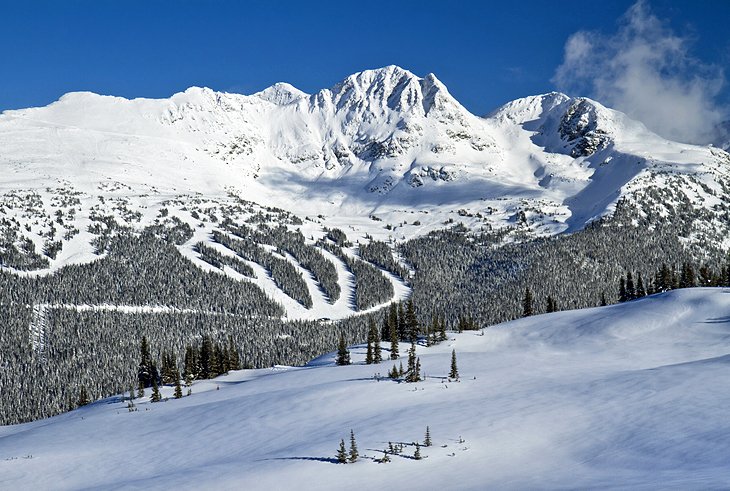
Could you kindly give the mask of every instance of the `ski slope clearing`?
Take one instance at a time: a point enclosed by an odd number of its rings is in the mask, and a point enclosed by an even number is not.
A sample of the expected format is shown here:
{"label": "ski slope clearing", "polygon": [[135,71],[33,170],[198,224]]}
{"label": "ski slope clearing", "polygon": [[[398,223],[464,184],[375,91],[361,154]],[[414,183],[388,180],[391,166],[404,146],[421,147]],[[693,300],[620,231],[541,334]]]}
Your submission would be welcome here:
{"label": "ski slope clearing", "polygon": [[[413,384],[373,379],[374,373],[386,374],[393,362],[365,366],[363,346],[353,348],[354,366],[333,367],[334,354],[326,355],[304,367],[245,370],[193,385],[191,396],[159,403],[136,400],[138,411],[129,413],[120,398],[111,398],[47,420],[0,428],[0,489],[141,489],[378,489],[582,489],[593,488],[658,489],[713,489],[730,487],[730,425],[726,416],[730,393],[730,289],[697,289],[670,292],[615,306],[534,316],[478,331],[449,335],[449,340],[433,347],[417,347],[426,381]],[[353,428],[361,455],[355,464],[335,464],[334,456],[341,438],[347,440]],[[384,465],[375,462],[389,442],[405,444],[403,452]],[[414,460],[412,442],[422,442],[428,424],[434,446],[421,448],[424,460]],[[456,350],[461,381],[446,382],[452,348]],[[170,397],[173,389],[166,387],[162,393]]]}

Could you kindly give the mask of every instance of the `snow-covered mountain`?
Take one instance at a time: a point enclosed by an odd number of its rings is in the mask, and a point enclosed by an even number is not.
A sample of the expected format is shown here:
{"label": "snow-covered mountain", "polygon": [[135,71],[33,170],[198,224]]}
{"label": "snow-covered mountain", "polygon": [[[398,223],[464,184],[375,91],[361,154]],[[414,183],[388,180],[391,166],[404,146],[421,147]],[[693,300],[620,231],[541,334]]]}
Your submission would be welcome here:
{"label": "snow-covered mountain", "polygon": [[[190,396],[172,400],[172,387],[163,387],[166,402],[150,403],[147,397],[135,401],[137,411],[128,411],[123,397],[112,397],[53,418],[22,425],[0,427],[0,487],[10,489],[200,489],[357,489],[390,487],[400,489],[725,489],[729,487],[730,430],[725,415],[730,401],[728,368],[730,289],[682,289],[615,306],[540,315],[464,334],[449,333],[447,342],[417,349],[426,381],[405,384],[373,376],[384,375],[394,364],[364,365],[364,346],[353,348],[353,366],[334,367],[334,354],[325,355],[304,367],[282,367],[234,372],[210,381],[195,382]],[[341,465],[334,458],[341,438],[347,442],[352,428],[361,454],[357,463]],[[460,382],[447,380],[452,349],[456,351]],[[385,464],[376,463],[390,443],[405,446]],[[427,425],[434,445],[420,448],[422,460],[414,460],[415,442],[423,443]]]}
{"label": "snow-covered mountain", "polygon": [[[310,246],[323,237],[328,227],[340,227],[352,242],[369,238],[401,241],[457,222],[475,230],[511,228],[522,237],[576,231],[595,219],[611,213],[621,197],[642,205],[638,213],[659,218],[688,205],[703,212],[701,229],[725,237],[730,196],[730,156],[720,149],[667,142],[623,114],[591,100],[552,93],[512,101],[484,118],[470,114],[432,73],[422,78],[397,66],[355,73],[331,88],[309,95],[283,82],[250,96],[191,88],[168,99],[128,99],[85,93],[70,93],[46,107],[3,112],[0,121],[0,265],[46,273],[67,264],[94,260],[105,252],[103,246],[118,227],[136,231],[151,225],[188,224],[194,232],[177,248],[202,267],[195,244],[212,243],[211,235],[227,219],[240,222],[266,215],[271,225],[280,224],[282,209],[290,229],[301,231]],[[259,275],[260,286],[274,295],[278,288]]]}

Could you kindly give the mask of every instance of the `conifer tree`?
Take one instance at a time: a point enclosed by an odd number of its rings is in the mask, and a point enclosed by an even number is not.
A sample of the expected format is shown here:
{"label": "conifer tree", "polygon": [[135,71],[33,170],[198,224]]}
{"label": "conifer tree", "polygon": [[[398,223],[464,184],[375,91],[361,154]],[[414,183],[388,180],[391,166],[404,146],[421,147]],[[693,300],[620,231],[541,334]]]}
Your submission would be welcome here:
{"label": "conifer tree", "polygon": [[128,399],[131,401],[135,399],[135,395],[134,390],[132,386],[133,385],[130,385],[129,390],[129,395]]}
{"label": "conifer tree", "polygon": [[652,295],[656,293],[656,289],[655,285],[652,281],[651,279],[647,279],[646,282],[646,294],[648,295]]}
{"label": "conifer tree", "polygon": [[708,265],[703,263],[699,269],[699,286],[703,286],[705,287],[709,286],[713,286],[717,284],[717,282],[713,280],[713,274]]}
{"label": "conifer tree", "polygon": [[688,262],[683,263],[681,275],[679,283],[679,288],[690,288],[696,286],[696,279],[693,267]]}
{"label": "conifer tree", "polygon": [[348,349],[343,334],[340,337],[337,355],[336,362],[337,365],[342,366],[351,364],[350,353]]}
{"label": "conifer tree", "polygon": [[372,329],[374,337],[373,346],[373,364],[380,364],[382,361],[382,353],[381,346],[380,341],[381,343],[380,335],[374,323],[372,325]]}
{"label": "conifer tree", "polygon": [[150,399],[151,402],[158,402],[161,400],[161,396],[158,385],[157,386],[157,381],[153,379],[152,386],[152,393]]}
{"label": "conifer tree", "polygon": [[336,456],[338,462],[343,464],[348,462],[348,455],[346,451],[344,439],[341,439],[341,440]]}
{"label": "conifer tree", "polygon": [[141,398],[145,396],[145,388],[143,384],[144,383],[140,381],[138,385],[137,396],[139,398]]}
{"label": "conifer tree", "polygon": [[446,317],[442,316],[440,321],[439,332],[439,340],[441,341],[445,341],[448,339],[446,333],[446,323],[445,318]]}
{"label": "conifer tree", "polygon": [[548,295],[547,300],[547,307],[546,312],[549,313],[556,312],[557,310],[557,305],[555,301],[552,297],[552,296]]}
{"label": "conifer tree", "polygon": [[349,462],[352,463],[356,462],[358,460],[359,454],[355,438],[354,432],[355,431],[351,430],[350,439],[350,443]]}
{"label": "conifer tree", "polygon": [[212,369],[214,355],[212,341],[209,335],[205,335],[203,338],[198,359],[200,364],[199,371],[199,379],[208,379],[214,377]]}
{"label": "conifer tree", "polygon": [[438,335],[439,329],[439,317],[436,315],[432,315],[432,319],[431,324],[430,331],[432,335],[432,340],[431,344],[435,344],[438,343],[439,333]]}
{"label": "conifer tree", "polygon": [[197,377],[199,372],[199,368],[197,358],[197,351],[193,347],[188,345],[186,348],[184,360],[184,368],[183,375],[186,381],[186,385],[190,385]]}
{"label": "conifer tree", "polygon": [[141,341],[140,352],[140,362],[138,368],[138,380],[142,388],[151,387],[153,380],[158,381],[159,379],[159,374],[150,354],[148,342],[146,336],[143,336]]}
{"label": "conifer tree", "polygon": [[407,303],[405,314],[405,319],[404,321],[407,340],[413,343],[417,340],[419,330],[418,321],[415,312],[415,306],[411,298]]}
{"label": "conifer tree", "polygon": [[404,371],[402,361],[399,364],[399,369],[398,371],[399,377],[403,377],[404,373]]}
{"label": "conifer tree", "polygon": [[533,315],[533,308],[532,303],[533,301],[532,294],[528,286],[525,290],[525,294],[523,300],[523,317],[527,317]]}
{"label": "conifer tree", "polygon": [[399,301],[397,311],[397,322],[398,336],[401,341],[407,339],[406,325],[405,318],[405,314],[402,302]]}
{"label": "conifer tree", "polygon": [[461,314],[460,316],[459,314],[456,325],[456,330],[458,333],[462,333],[464,329],[464,320]]}
{"label": "conifer tree", "polygon": [[421,460],[422,458],[420,451],[420,445],[417,441],[415,445],[414,458],[416,460]]}
{"label": "conifer tree", "polygon": [[[390,322],[390,330],[389,334],[390,344],[390,359],[394,360],[398,359],[399,355],[398,336],[397,325],[397,321],[394,323]],[[392,316],[390,320],[392,321]]]}
{"label": "conifer tree", "polygon": [[180,376],[179,372],[175,372],[175,378],[174,387],[175,385],[174,393],[174,397],[177,399],[182,398],[182,388],[180,382]]}
{"label": "conifer tree", "polygon": [[455,350],[452,350],[451,365],[449,376],[450,379],[457,379],[459,378],[459,374],[457,366],[457,360],[455,352]]}
{"label": "conifer tree", "polygon": [[[390,340],[391,327],[389,311],[383,316],[383,320],[381,328],[380,338],[383,340]],[[392,303],[391,306],[392,308]]]}
{"label": "conifer tree", "polygon": [[216,343],[213,346],[213,354],[211,358],[209,378],[213,378],[223,373],[223,354],[221,350],[220,345]]}
{"label": "conifer tree", "polygon": [[628,301],[636,299],[636,290],[632,275],[633,274],[629,271],[626,276],[626,297]]}
{"label": "conifer tree", "polygon": [[414,378],[416,376],[415,372],[416,368],[416,350],[415,343],[412,343],[410,348],[408,352],[408,359],[406,376],[405,381],[410,383],[411,382],[415,382]]}
{"label": "conifer tree", "polygon": [[603,292],[601,293],[600,306],[607,306],[607,302],[606,300],[605,293]]}
{"label": "conifer tree", "polygon": [[394,363],[392,370],[388,374],[390,378],[395,380],[396,379],[399,377],[398,369]]}
{"label": "conifer tree", "polygon": [[80,390],[79,397],[78,396],[77,406],[80,407],[84,406],[89,404],[90,400],[85,386],[82,386]]}
{"label": "conifer tree", "polygon": [[639,271],[638,276],[636,288],[636,296],[637,298],[641,298],[646,296],[646,291],[641,273]]}
{"label": "conifer tree", "polygon": [[428,425],[426,428],[425,438],[424,441],[424,446],[429,447],[432,445],[431,435],[430,434],[430,429]]}
{"label": "conifer tree", "polygon": [[620,278],[619,289],[619,297],[618,301],[621,303],[626,302],[628,299],[625,280],[623,276]]}
{"label": "conifer tree", "polygon": [[238,350],[235,345],[233,340],[233,336],[229,336],[229,343],[228,347],[229,355],[229,370],[241,370],[241,365],[240,356]]}
{"label": "conifer tree", "polygon": [[372,328],[368,330],[367,339],[367,346],[365,362],[367,364],[373,364],[373,330]]}
{"label": "conifer tree", "polygon": [[657,292],[663,292],[671,290],[673,287],[673,274],[669,267],[664,263],[661,268],[656,282],[657,288]]}

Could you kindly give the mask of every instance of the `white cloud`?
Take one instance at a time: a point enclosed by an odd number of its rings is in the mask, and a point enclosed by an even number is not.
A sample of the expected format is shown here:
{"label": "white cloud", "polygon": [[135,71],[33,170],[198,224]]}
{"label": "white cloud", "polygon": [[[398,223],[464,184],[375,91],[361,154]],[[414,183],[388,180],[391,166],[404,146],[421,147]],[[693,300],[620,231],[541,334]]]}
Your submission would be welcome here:
{"label": "white cloud", "polygon": [[712,141],[718,124],[726,117],[726,108],[719,107],[715,101],[725,81],[724,74],[720,67],[704,63],[689,53],[690,40],[674,33],[667,24],[652,14],[644,1],[640,0],[620,18],[618,31],[610,35],[594,32],[580,31],[572,35],[566,42],[563,63],[557,68],[553,81],[561,90],[592,97],[641,121],[650,129],[667,138],[684,142],[705,143]]}

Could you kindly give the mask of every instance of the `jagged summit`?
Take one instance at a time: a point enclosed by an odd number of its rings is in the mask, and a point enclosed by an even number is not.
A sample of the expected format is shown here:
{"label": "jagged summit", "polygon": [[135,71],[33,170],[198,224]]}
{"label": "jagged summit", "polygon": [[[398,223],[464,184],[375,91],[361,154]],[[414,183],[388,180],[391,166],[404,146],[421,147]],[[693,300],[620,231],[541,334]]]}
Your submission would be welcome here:
{"label": "jagged summit", "polygon": [[381,114],[385,110],[412,113],[425,116],[434,108],[443,108],[449,105],[461,107],[457,101],[453,99],[444,85],[431,73],[422,79],[406,69],[393,65],[382,68],[362,71],[349,76],[331,88],[320,91],[317,98],[323,102],[331,102],[336,109],[353,108],[362,109]]}

